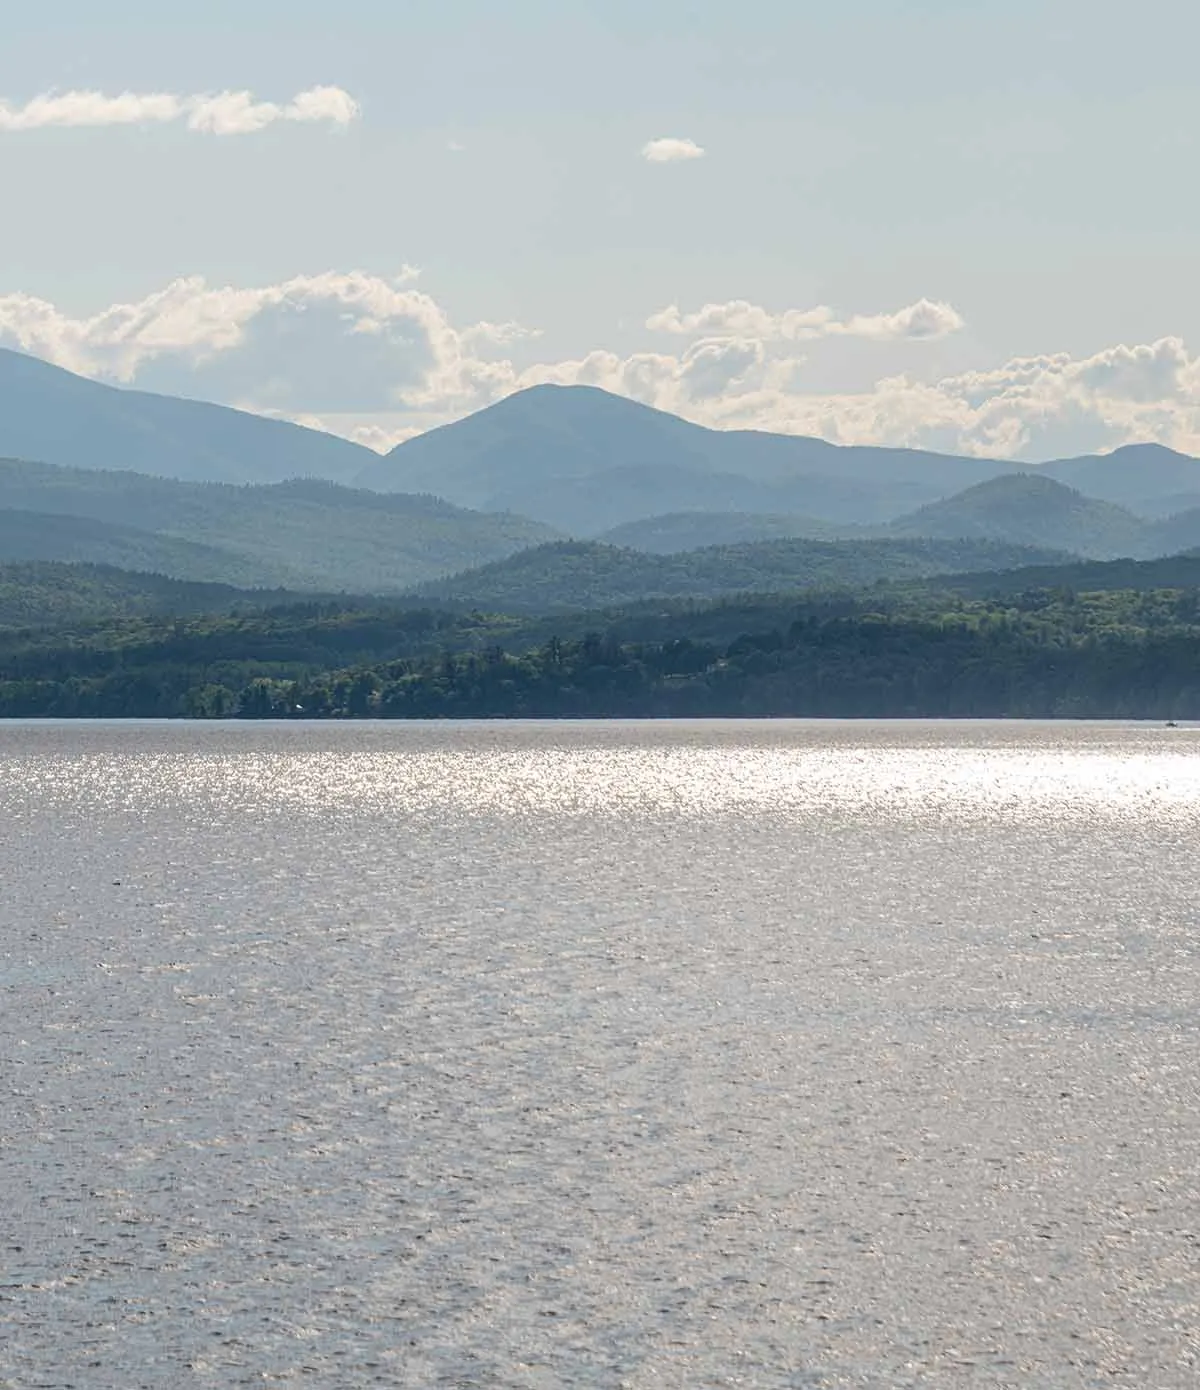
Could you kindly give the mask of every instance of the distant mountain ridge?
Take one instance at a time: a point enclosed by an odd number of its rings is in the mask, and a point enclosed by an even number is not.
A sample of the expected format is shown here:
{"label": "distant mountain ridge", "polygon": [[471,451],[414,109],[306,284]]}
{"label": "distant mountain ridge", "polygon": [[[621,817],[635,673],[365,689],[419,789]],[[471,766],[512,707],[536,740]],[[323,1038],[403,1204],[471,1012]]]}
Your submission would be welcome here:
{"label": "distant mountain ridge", "polygon": [[1136,515],[1126,508],[1087,496],[1038,470],[995,477],[920,508],[889,523],[872,526],[840,525],[810,517],[762,514],[693,512],[669,514],[627,523],[598,536],[601,541],[667,555],[711,545],[728,545],[772,539],[795,538],[859,540],[905,537],[984,540],[1058,550],[1091,559],[1148,558],[1173,554],[1200,546],[1200,508],[1155,520]]}
{"label": "distant mountain ridge", "polygon": [[1154,518],[1200,506],[1200,460],[1155,443],[1124,445],[1107,454],[1057,460],[1041,465],[1026,465],[1028,471],[1049,477],[1094,498],[1122,505],[1139,514]]}
{"label": "distant mountain ridge", "polygon": [[505,556],[553,538],[556,532],[526,518],[471,512],[437,498],[374,494],[315,480],[244,486],[179,481],[124,472],[65,468],[0,459],[0,561],[33,560],[90,562],[158,572],[191,581],[223,581],[241,586],[323,591],[398,592],[422,581]]}
{"label": "distant mountain ridge", "polygon": [[224,406],[116,387],[83,377],[26,354],[0,348],[0,457],[20,458],[65,466],[129,471],[188,480],[260,484],[310,476],[348,483],[378,457],[371,450],[330,434]]}
{"label": "distant mountain ridge", "polygon": [[685,511],[799,512],[837,522],[879,522],[1012,467],[1008,464],[911,450],[836,446],[819,439],[761,432],[712,430],[595,387],[535,386],[461,420],[410,439],[370,465],[356,481],[379,490],[433,491],[465,506],[516,510],[583,537],[657,513]]}
{"label": "distant mountain ridge", "polygon": [[593,537],[651,517],[684,513],[797,514],[836,525],[880,525],[993,478],[1029,473],[1071,486],[1099,501],[1113,502],[1152,518],[1200,504],[1200,461],[1155,444],[1130,445],[1111,454],[1028,464],[907,449],[836,445],[810,437],[709,429],[592,386],[530,387],[466,418],[403,442],[382,459],[375,458],[358,477],[359,484],[380,490],[431,491],[467,507],[514,510],[581,537]]}
{"label": "distant mountain ridge", "polygon": [[[0,463],[0,560],[89,561],[162,572],[179,578],[298,590],[396,593],[507,558],[565,535],[606,541],[663,556],[765,541],[975,540],[1097,558],[1145,558],[1200,548],[1200,461],[1155,444],[1130,445],[1110,453],[1031,465],[905,449],[838,446],[819,439],[759,432],[712,430],[595,387],[546,385],[523,390],[472,415],[407,441],[386,457],[330,435],[232,409],[103,385],[21,354],[0,349],[0,450],[37,461]],[[654,566],[638,570],[651,583]]]}
{"label": "distant mountain ridge", "polygon": [[195,582],[255,585],[265,573],[262,568],[229,550],[89,517],[0,508],[0,564],[65,561],[115,567],[123,570],[173,576]]}

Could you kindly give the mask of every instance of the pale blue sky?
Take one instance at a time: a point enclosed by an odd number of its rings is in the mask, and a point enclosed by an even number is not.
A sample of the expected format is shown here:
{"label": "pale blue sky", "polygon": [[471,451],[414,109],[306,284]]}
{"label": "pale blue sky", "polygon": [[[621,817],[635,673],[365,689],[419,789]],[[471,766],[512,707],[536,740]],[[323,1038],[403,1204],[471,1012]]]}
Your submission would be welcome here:
{"label": "pale blue sky", "polygon": [[[1119,441],[1133,432],[1200,447],[1200,388],[1188,349],[1200,344],[1200,281],[1195,266],[1200,203],[1192,153],[1200,123],[1200,7],[1174,0],[1129,5],[1108,0],[843,0],[837,4],[655,0],[346,1],[212,0],[197,8],[139,0],[45,2],[5,18],[0,97],[15,109],[39,95],[72,91],[198,94],[244,88],[277,103],[314,86],[339,86],[361,104],[361,118],[342,130],[284,122],[250,135],[207,137],[177,123],[0,132],[5,213],[0,230],[0,297],[33,296],[73,323],[116,303],[138,303],[183,276],[248,291],[336,271],[388,278],[409,264],[454,334],[483,319],[539,329],[539,339],[480,350],[481,361],[510,360],[514,371],[404,399],[305,402],[267,385],[266,349],[231,357],[209,381],[228,399],[400,432],[472,408],[537,366],[561,379],[595,379],[716,423],[742,423],[1034,454]],[[966,326],[924,342],[889,333],[839,334],[788,349],[770,381],[741,379],[737,408],[688,393],[685,342],[646,330],[655,311],[745,300],[776,314],[828,304],[841,316],[890,314],[925,298],[952,306]],[[977,419],[979,390],[1011,396],[1010,358],[1061,352],[1080,365],[1069,391],[1025,414],[1017,432]],[[1089,361],[1123,344],[1147,346],[1111,409],[1084,398],[1108,360]],[[125,379],[204,394],[191,357],[145,355]],[[898,373],[923,384],[954,377],[953,409],[935,401],[923,423],[919,393],[876,388]],[[647,140],[664,135],[696,140],[705,158],[657,165],[638,157]],[[58,325],[22,344],[75,366]],[[396,314],[396,352],[407,342],[432,332],[427,318],[406,330]],[[574,374],[565,367],[601,350],[620,361]],[[333,329],[303,345],[308,356],[339,347]],[[652,386],[627,358],[661,356]],[[991,374],[978,390],[957,380],[969,369]],[[1168,365],[1151,344],[1182,338]],[[413,378],[409,360],[395,371],[397,390]],[[779,394],[809,398],[791,415]]]}

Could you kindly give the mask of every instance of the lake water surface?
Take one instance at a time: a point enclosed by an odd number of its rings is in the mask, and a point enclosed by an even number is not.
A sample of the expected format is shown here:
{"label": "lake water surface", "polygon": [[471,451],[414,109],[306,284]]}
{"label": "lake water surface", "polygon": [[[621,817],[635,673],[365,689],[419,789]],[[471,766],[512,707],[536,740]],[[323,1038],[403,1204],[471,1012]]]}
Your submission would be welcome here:
{"label": "lake water surface", "polygon": [[731,1387],[1195,1387],[1200,1372],[1200,730],[1093,725],[734,722],[422,725],[0,724],[0,1386],[9,1387]]}

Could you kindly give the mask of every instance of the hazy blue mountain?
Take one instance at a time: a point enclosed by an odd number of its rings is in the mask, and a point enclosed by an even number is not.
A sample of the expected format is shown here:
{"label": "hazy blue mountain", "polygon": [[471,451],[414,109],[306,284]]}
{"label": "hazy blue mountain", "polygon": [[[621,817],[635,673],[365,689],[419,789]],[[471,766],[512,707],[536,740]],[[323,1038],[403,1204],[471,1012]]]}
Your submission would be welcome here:
{"label": "hazy blue mountain", "polygon": [[[214,404],[125,389],[87,379],[24,354],[0,348],[0,454],[87,469],[122,470],[193,481],[267,483],[302,477],[349,483],[386,492],[428,493],[468,508],[522,513],[570,534],[593,536],[628,522],[666,513],[701,511],[807,515],[843,525],[884,523],[982,481],[1021,470],[1011,463],[904,449],[835,446],[819,439],[755,431],[714,431],[597,388],[538,386],[400,445],[386,457],[332,435]],[[1154,519],[1200,505],[1200,462],[1158,445],[1138,443],[1106,455],[1060,460],[1034,468],[1041,475]]]}
{"label": "hazy blue mountain", "polygon": [[733,545],[765,540],[793,538],[835,538],[844,534],[844,529],[832,523],[801,515],[725,512],[690,511],[658,515],[625,523],[595,537],[604,544],[662,554],[667,554],[718,545]]}
{"label": "hazy blue mountain", "polygon": [[[71,469],[0,459],[0,509],[58,515],[64,524],[49,530],[41,522],[22,540],[18,521],[0,544],[0,560],[35,559],[88,561],[162,572],[186,580],[223,580],[240,585],[328,591],[383,592],[403,590],[423,580],[494,560],[553,537],[554,531],[522,517],[468,511],[436,498],[378,494],[313,480],[245,487],[154,478],[127,472]],[[69,517],[139,533],[119,540],[110,532],[65,527]],[[143,533],[159,537],[158,548],[150,547]],[[180,542],[200,549],[180,549]]]}
{"label": "hazy blue mountain", "polygon": [[468,506],[487,507],[498,494],[552,480],[581,478],[617,467],[637,468],[671,465],[691,473],[708,471],[703,430],[676,417],[593,388],[540,386],[519,392],[464,419],[433,430],[400,444],[387,456],[367,464],[357,480],[362,485],[389,491],[430,491]]}
{"label": "hazy blue mountain", "polygon": [[1164,517],[1152,523],[1151,530],[1156,554],[1171,555],[1187,551],[1200,550],[1200,506],[1169,516]]}
{"label": "hazy blue mountain", "polygon": [[1146,443],[1121,447],[1108,454],[1060,460],[1039,466],[1038,471],[1091,497],[1120,504],[1139,514],[1159,516],[1200,505],[1200,461],[1157,444]]}
{"label": "hazy blue mountain", "polygon": [[518,393],[471,416],[402,443],[385,458],[373,461],[357,478],[362,485],[385,490],[433,492],[467,507],[513,509],[579,535],[592,535],[627,521],[675,510],[797,512],[847,523],[881,521],[1009,469],[1008,464],[901,449],[846,448],[811,438],[747,431],[714,431],[593,387],[538,386]]}
{"label": "hazy blue mountain", "polygon": [[613,528],[685,506],[690,510],[721,514],[769,507],[777,500],[770,484],[732,474],[697,472],[676,464],[647,463],[602,470],[587,476],[541,479],[497,490],[487,499],[486,506],[532,516],[578,537],[596,537]]}
{"label": "hazy blue mountain", "polygon": [[249,483],[311,476],[347,482],[379,457],[366,448],[328,434],[222,406],[120,388],[92,381],[22,353],[0,348],[0,455],[84,468],[121,469],[174,478]]}
{"label": "hazy blue mountain", "polygon": [[662,514],[686,512],[777,514],[799,513],[821,518],[832,528],[883,522],[942,492],[902,478],[877,481],[817,474],[774,480],[739,477],[728,473],[694,473],[673,465],[616,468],[580,478],[552,479],[498,492],[488,501],[487,508],[509,510],[531,516],[577,537],[598,538],[615,528]]}
{"label": "hazy blue mountain", "polygon": [[1089,558],[1143,557],[1162,552],[1156,539],[1153,524],[1112,503],[1096,500],[1041,474],[1021,473],[991,479],[946,499],[931,503],[889,525],[890,534],[950,538],[976,538],[1062,550]]}
{"label": "hazy blue mountain", "polygon": [[750,431],[714,431],[592,387],[539,386],[516,394],[476,414],[403,443],[383,459],[373,459],[358,480],[381,490],[430,491],[465,506],[520,511],[577,536],[598,537],[626,524],[659,515],[688,512],[799,514],[844,526],[884,524],[993,478],[1030,473],[1154,519],[1200,504],[1200,461],[1154,444],[1131,445],[1108,454],[1031,465],[902,449],[836,446],[818,439]]}
{"label": "hazy blue mountain", "polygon": [[981,540],[889,539],[857,541],[792,540],[707,548],[678,554],[656,555],[584,541],[560,542],[524,551],[502,561],[419,587],[411,597],[498,613],[540,613],[620,606],[655,598],[704,598],[727,594],[866,586],[884,579],[916,579],[940,573],[1004,569],[1063,560],[1060,552]]}
{"label": "hazy blue mountain", "polygon": [[253,586],[261,582],[266,571],[254,562],[224,549],[91,518],[0,508],[0,565],[36,561],[81,562],[172,576],[192,581],[223,582]]}
{"label": "hazy blue mountain", "polygon": [[1150,519],[1160,519],[1200,509],[1200,491],[1195,492],[1167,494],[1159,497],[1141,499],[1136,505],[1130,504],[1128,509]]}

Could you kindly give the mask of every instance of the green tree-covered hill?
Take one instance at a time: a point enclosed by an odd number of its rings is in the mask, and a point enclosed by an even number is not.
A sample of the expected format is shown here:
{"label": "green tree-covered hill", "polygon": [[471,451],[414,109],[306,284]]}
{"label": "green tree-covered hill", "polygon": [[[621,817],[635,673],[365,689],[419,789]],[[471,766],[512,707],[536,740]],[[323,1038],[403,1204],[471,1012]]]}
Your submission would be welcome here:
{"label": "green tree-covered hill", "polygon": [[1057,552],[995,542],[910,539],[831,541],[790,539],[656,555],[588,542],[559,542],[518,553],[509,559],[422,586],[414,595],[424,600],[505,613],[534,613],[618,606],[654,598],[708,597],[739,592],[858,587],[889,579],[917,578],[965,570],[994,570],[1062,559]]}
{"label": "green tree-covered hill", "polygon": [[1091,498],[1050,478],[1022,472],[991,479],[945,499],[927,505],[889,525],[889,534],[949,538],[974,538],[1051,548],[1091,558],[1143,557],[1160,552],[1152,524],[1113,504]]}
{"label": "green tree-covered hill", "polygon": [[[440,575],[501,558],[553,536],[548,528],[520,517],[473,512],[429,496],[383,495],[318,481],[293,481],[264,486],[189,483],[126,472],[63,468],[14,460],[0,460],[0,511],[37,513],[76,519],[81,525],[29,523],[27,536],[19,541],[20,517],[0,537],[0,562],[35,559],[110,563],[191,580],[222,580],[239,585],[330,591],[395,592]],[[157,544],[126,535],[122,538],[106,527],[157,535]]]}

